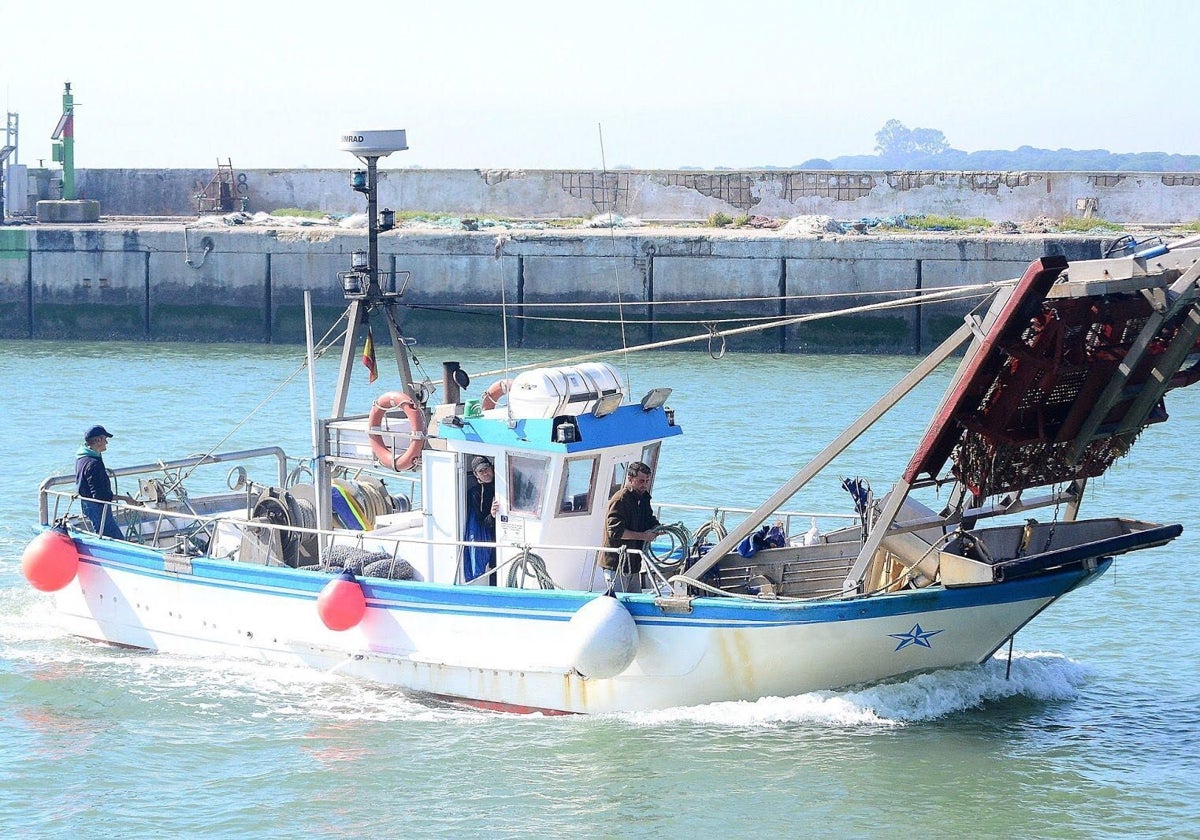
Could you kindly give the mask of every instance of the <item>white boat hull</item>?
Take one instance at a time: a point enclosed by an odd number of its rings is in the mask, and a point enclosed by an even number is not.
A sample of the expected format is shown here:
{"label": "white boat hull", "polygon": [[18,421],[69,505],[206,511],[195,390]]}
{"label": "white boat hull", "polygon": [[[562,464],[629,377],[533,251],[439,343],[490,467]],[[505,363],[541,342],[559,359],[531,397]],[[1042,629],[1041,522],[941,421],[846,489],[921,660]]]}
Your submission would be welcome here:
{"label": "white boat hull", "polygon": [[318,615],[315,598],[330,578],[316,573],[197,558],[188,570],[166,571],[161,554],[134,545],[78,538],[82,562],[76,580],[54,596],[66,630],[78,636],[132,647],[204,657],[235,657],[306,666],[493,708],[521,711],[604,713],[789,695],[879,680],[910,672],[981,662],[1050,602],[1103,572],[1110,563],[1013,582],[950,590],[937,587],[869,599],[802,602],[708,598],[693,600],[691,612],[668,613],[649,595],[620,598],[637,622],[637,655],[625,671],[608,680],[582,677],[569,659],[570,619],[595,593],[450,586],[413,582],[363,580],[368,609],[360,624],[341,633],[327,629]]}

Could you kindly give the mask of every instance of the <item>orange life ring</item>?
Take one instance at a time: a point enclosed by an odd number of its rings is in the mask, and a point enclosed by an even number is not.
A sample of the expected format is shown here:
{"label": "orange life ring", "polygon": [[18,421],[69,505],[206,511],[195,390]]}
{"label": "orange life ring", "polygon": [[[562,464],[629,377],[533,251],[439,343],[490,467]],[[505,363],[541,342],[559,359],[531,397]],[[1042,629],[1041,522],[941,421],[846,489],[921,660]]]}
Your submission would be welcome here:
{"label": "orange life ring", "polygon": [[[417,463],[424,446],[425,417],[423,412],[410,395],[398,391],[391,391],[378,396],[373,404],[368,417],[368,435],[373,453],[380,463],[397,472],[405,471]],[[386,412],[396,408],[401,408],[410,424],[412,437],[408,446],[401,454],[396,455],[384,439],[380,426]]]}
{"label": "orange life ring", "polygon": [[496,407],[501,397],[509,393],[513,380],[511,379],[501,379],[491,384],[481,399],[481,406],[482,410],[489,410]]}

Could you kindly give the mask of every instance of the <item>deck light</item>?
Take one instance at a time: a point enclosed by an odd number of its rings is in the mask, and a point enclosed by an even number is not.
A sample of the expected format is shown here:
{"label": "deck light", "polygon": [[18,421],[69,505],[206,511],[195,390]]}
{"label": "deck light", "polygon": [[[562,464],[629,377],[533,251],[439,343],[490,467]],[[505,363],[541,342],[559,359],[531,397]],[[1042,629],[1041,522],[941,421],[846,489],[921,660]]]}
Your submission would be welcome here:
{"label": "deck light", "polygon": [[640,404],[644,411],[651,411],[664,405],[666,401],[672,392],[672,388],[654,388],[643,397]]}
{"label": "deck light", "polygon": [[611,414],[619,408],[623,399],[623,394],[618,392],[602,396],[598,401],[592,414],[598,418]]}

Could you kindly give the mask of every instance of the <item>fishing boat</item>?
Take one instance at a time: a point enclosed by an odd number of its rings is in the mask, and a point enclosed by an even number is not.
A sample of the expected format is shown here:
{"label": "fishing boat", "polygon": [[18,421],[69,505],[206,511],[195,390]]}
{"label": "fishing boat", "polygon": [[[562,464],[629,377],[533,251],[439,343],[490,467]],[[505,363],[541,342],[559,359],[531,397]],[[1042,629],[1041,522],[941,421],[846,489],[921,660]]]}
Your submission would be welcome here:
{"label": "fishing boat", "polygon": [[[325,418],[297,418],[312,427],[313,451],[295,456],[276,446],[175,458],[113,470],[116,478],[137,481],[136,501],[109,504],[124,538],[109,538],[82,515],[73,475],[51,476],[39,487],[39,530],[21,560],[30,584],[51,594],[57,614],[69,634],[126,647],[204,657],[239,657],[304,666],[494,710],[553,713],[608,713],[797,694],[873,682],[919,671],[983,663],[1004,650],[1019,630],[1058,600],[1100,577],[1119,555],[1164,545],[1183,527],[1111,516],[1080,518],[1087,484],[1124,456],[1147,427],[1167,420],[1165,394],[1200,380],[1200,240],[1133,244],[1103,259],[1072,262],[1048,255],[993,291],[950,337],[753,511],[683,497],[678,508],[654,502],[661,522],[678,517],[642,554],[634,592],[612,592],[598,563],[606,554],[628,569],[634,551],[604,547],[608,503],[634,461],[656,468],[684,430],[669,406],[669,382],[637,395],[610,365],[597,361],[530,369],[482,385],[454,362],[444,363],[442,383],[414,380],[399,317],[404,292],[384,289],[377,267],[376,161],[405,144],[403,132],[350,132],[342,145],[368,164],[351,182],[368,197],[368,253],[339,278],[347,305],[333,409]],[[786,509],[790,499],[934,370],[958,354],[957,370],[902,473],[877,498],[866,481],[852,478],[821,520]],[[373,324],[388,328],[399,380],[368,405],[348,406],[349,383]],[[481,456],[493,463],[499,512],[493,541],[468,531],[474,462]],[[483,573],[468,572],[467,557],[483,547],[495,556]],[[310,331],[308,369],[319,351]]]}

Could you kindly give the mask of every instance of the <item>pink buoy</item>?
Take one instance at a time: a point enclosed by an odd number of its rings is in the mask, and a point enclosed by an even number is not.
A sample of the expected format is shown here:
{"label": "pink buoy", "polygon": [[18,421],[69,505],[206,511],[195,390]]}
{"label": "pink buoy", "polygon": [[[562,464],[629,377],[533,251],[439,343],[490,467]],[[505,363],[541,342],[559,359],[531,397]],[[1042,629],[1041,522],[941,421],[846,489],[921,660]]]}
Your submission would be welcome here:
{"label": "pink buoy", "polygon": [[44,592],[58,591],[68,585],[76,576],[79,564],[79,553],[74,541],[63,529],[55,528],[43,532],[33,539],[24,550],[22,557],[22,571],[25,577],[34,588]]}
{"label": "pink buoy", "polygon": [[352,573],[344,572],[324,586],[317,599],[317,611],[324,624],[331,630],[340,631],[349,629],[357,625],[365,615],[366,603],[362,588]]}

